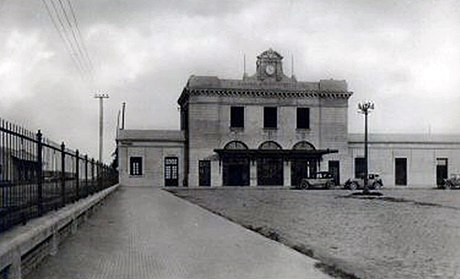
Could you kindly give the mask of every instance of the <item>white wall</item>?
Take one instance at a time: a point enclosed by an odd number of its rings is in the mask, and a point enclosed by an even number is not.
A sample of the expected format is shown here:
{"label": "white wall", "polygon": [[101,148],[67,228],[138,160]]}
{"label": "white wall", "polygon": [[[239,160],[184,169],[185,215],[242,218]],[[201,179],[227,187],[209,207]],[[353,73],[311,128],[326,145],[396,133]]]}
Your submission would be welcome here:
{"label": "white wall", "polygon": [[[460,144],[442,143],[389,143],[369,144],[369,172],[377,172],[381,174],[384,185],[395,186],[395,158],[407,158],[407,180],[408,186],[415,187],[436,187],[436,158],[448,158],[448,175],[455,173],[460,173]],[[350,145],[350,154],[353,166],[349,171],[349,177],[354,177],[354,158],[364,156],[364,149],[362,144],[354,143]]]}
{"label": "white wall", "polygon": [[[164,187],[164,157],[178,157],[179,164],[178,168],[179,182],[179,186],[182,186],[184,175],[184,153],[184,149],[183,144],[172,142],[131,142],[130,146],[123,143],[119,145],[119,160],[120,184],[124,186]],[[133,156],[143,157],[143,174],[140,176],[134,176],[130,175],[129,164],[129,158]]]}

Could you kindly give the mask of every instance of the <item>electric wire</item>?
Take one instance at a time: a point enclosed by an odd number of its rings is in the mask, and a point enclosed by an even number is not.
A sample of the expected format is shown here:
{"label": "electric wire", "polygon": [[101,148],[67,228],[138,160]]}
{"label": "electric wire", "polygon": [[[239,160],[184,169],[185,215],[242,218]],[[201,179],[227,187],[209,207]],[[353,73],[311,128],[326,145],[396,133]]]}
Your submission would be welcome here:
{"label": "electric wire", "polygon": [[[64,43],[81,76],[84,80],[89,78],[92,82],[94,79],[92,62],[89,57],[86,47],[83,42],[76,15],[69,0],[67,0],[70,8],[70,12],[66,11],[65,7],[62,0],[48,0],[51,4],[50,6],[46,0],[42,0],[50,18],[61,39]],[[70,14],[71,14],[74,24],[71,23]],[[57,6],[57,2],[59,2],[59,7]]]}
{"label": "electric wire", "polygon": [[69,18],[69,16],[62,2],[62,0],[58,0],[61,10],[62,10],[63,18],[67,24],[69,28],[68,27],[69,32],[71,35],[75,44],[77,50],[85,67],[85,70],[88,71],[88,72],[91,77],[91,68],[88,62],[85,58],[81,45],[81,41],[77,38],[76,30],[73,28]]}
{"label": "electric wire", "polygon": [[46,0],[42,0],[43,3],[52,22],[59,35],[71,57],[77,69],[84,79],[85,74],[79,58],[74,51],[72,45],[70,41],[68,41],[66,34],[59,28],[57,19],[56,18],[51,11],[51,10]]}
{"label": "electric wire", "polygon": [[91,71],[93,71],[94,70],[92,61],[91,60],[87,49],[82,36],[80,30],[78,22],[75,11],[72,5],[70,0],[67,0],[68,5],[70,8],[71,13],[74,20],[74,24],[75,26],[80,39],[81,45],[82,43],[83,50],[88,61],[90,66]]}

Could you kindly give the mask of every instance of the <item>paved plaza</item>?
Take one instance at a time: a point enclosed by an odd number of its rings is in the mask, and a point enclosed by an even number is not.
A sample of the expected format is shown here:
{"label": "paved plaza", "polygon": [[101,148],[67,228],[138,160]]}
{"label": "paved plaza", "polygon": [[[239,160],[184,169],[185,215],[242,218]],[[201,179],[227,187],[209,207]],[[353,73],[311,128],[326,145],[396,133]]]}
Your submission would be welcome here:
{"label": "paved plaza", "polygon": [[176,194],[243,225],[297,249],[320,260],[324,263],[361,278],[460,278],[460,190],[437,190],[433,189],[415,190],[382,190],[385,198],[365,199],[350,196],[350,190],[316,190],[256,189],[243,189],[178,190]]}
{"label": "paved plaza", "polygon": [[163,190],[150,188],[130,188],[122,187],[108,198],[102,207],[72,236],[67,239],[60,248],[57,255],[48,257],[27,279],[64,278],[79,278],[83,279],[104,278],[110,279],[153,278],[194,278],[198,279],[239,278],[259,279],[282,278],[294,278],[321,279],[330,277],[315,267],[318,262],[279,243],[266,238],[175,196]]}

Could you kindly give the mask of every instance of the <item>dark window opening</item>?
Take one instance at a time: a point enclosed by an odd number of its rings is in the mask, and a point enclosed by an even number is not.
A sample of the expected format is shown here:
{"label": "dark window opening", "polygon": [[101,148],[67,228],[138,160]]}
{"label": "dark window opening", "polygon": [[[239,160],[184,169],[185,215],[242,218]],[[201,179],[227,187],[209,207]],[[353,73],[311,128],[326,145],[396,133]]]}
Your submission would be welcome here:
{"label": "dark window opening", "polygon": [[309,129],[310,127],[310,113],[309,108],[297,108],[297,129]]}
{"label": "dark window opening", "polygon": [[277,128],[277,107],[264,107],[264,128]]}
{"label": "dark window opening", "polygon": [[142,175],[142,157],[130,157],[130,175]]}
{"label": "dark window opening", "polygon": [[244,128],[244,107],[238,107],[234,106],[236,107],[231,107],[231,121],[230,126],[233,128]]}

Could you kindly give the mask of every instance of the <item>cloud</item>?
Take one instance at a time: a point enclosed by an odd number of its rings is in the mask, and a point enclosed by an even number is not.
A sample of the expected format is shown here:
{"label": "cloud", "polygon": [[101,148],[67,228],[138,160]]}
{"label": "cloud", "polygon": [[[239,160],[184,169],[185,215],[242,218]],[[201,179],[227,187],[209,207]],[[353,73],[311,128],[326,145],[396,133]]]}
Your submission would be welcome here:
{"label": "cloud", "polygon": [[109,150],[113,149],[117,113],[123,101],[127,102],[127,128],[164,128],[177,129],[179,120],[176,101],[190,75],[215,75],[225,78],[242,78],[244,53],[247,59],[247,70],[251,75],[255,70],[255,56],[271,46],[284,56],[284,71],[291,74],[291,54],[294,58],[296,76],[299,80],[314,81],[326,78],[347,79],[350,90],[355,92],[349,103],[349,128],[351,132],[362,132],[362,120],[354,108],[359,100],[372,99],[377,105],[371,121],[373,131],[425,132],[429,124],[434,132],[460,133],[460,126],[454,120],[459,116],[455,109],[445,109],[459,102],[458,87],[460,33],[456,30],[460,22],[460,4],[455,1],[368,1],[362,0],[340,1],[211,1],[201,0],[193,1],[139,0],[127,1],[91,0],[73,1],[82,34],[95,69],[93,82],[81,78],[70,56],[52,24],[41,1],[6,0],[0,8],[0,91],[2,116],[25,125],[34,130],[40,128],[57,141],[67,141],[69,145],[93,156],[97,154],[98,103],[92,96],[97,92],[110,93],[110,98],[105,102],[106,136],[106,160],[109,160]]}

